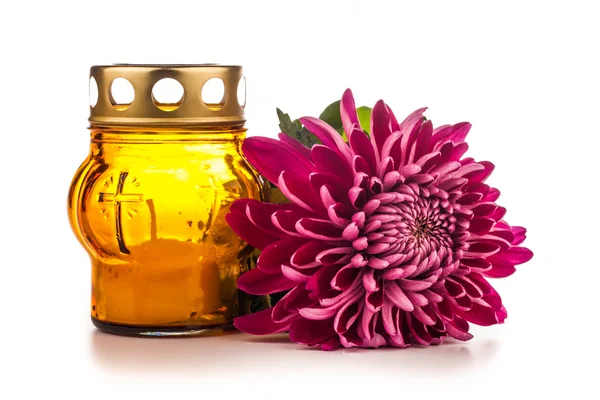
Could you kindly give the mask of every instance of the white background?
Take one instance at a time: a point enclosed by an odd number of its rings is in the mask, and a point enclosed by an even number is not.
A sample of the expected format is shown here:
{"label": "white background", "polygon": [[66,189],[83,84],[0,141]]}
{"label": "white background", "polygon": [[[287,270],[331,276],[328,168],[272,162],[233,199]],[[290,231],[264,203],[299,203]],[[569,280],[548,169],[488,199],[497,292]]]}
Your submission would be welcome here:
{"label": "white background", "polygon": [[[592,2],[503,2],[297,1],[198,1],[183,3],[174,0],[157,2],[7,1],[0,6],[0,336],[0,398],[168,398],[173,395],[195,398],[379,398],[549,398],[597,398],[599,238],[598,173],[600,66],[598,59],[599,15]],[[353,89],[358,105],[371,105],[383,97],[400,118],[419,107],[430,106],[426,115],[438,125],[466,120],[472,122],[469,156],[493,161],[497,167],[490,181],[503,191],[499,202],[508,208],[507,221],[529,228],[527,244],[536,256],[506,280],[495,281],[510,315],[505,325],[476,329],[473,341],[423,349],[320,352],[287,342],[287,337],[255,338],[244,335],[180,340],[142,340],[103,335],[94,330],[89,319],[90,270],[88,257],[73,236],[67,222],[66,197],[71,177],[87,152],[88,74],[90,65],[117,63],[228,63],[244,65],[248,91],[247,113],[250,135],[277,135],[276,105],[295,116],[318,115],[323,107],[341,96],[346,86]]]}

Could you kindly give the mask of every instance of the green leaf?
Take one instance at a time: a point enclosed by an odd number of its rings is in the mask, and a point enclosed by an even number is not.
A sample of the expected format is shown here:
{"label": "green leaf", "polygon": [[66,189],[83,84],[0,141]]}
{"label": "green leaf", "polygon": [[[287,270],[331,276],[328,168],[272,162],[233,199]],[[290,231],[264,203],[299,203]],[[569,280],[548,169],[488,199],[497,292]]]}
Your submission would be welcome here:
{"label": "green leaf", "polygon": [[287,135],[295,138],[296,135],[298,135],[301,128],[301,126],[299,126],[295,123],[296,121],[293,122],[288,114],[284,113],[278,108],[276,109],[279,121],[279,127],[283,133],[287,134]]}
{"label": "green leaf", "polygon": [[343,129],[340,112],[340,102],[339,100],[332,103],[329,106],[328,105],[318,118],[331,126],[340,133],[342,133]]}
{"label": "green leaf", "polygon": [[292,121],[289,115],[277,108],[276,109],[279,121],[279,126],[282,132],[288,136],[292,138],[297,140],[305,146],[311,148],[315,144],[320,143],[319,139],[313,134],[303,127],[299,120]]}
{"label": "green leaf", "polygon": [[363,131],[368,134],[370,129],[370,122],[372,110],[372,108],[366,106],[362,106],[357,109],[357,113],[359,121]]}
{"label": "green leaf", "polygon": [[272,186],[270,190],[270,192],[269,203],[274,204],[283,204],[290,203],[289,199],[287,199],[280,189],[274,186]]}

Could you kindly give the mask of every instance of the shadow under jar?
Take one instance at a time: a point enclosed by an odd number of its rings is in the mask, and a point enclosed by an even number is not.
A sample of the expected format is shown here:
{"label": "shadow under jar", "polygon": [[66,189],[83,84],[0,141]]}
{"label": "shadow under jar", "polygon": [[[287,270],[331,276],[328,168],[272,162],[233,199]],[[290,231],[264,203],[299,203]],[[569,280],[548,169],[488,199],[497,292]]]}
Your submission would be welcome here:
{"label": "shadow under jar", "polygon": [[[218,332],[230,327],[240,308],[236,281],[251,250],[230,228],[225,219],[232,202],[241,198],[264,199],[264,192],[260,179],[241,155],[241,144],[245,136],[243,108],[245,91],[241,67],[206,65],[115,65],[91,67],[91,85],[97,84],[98,100],[91,110],[90,122],[91,138],[90,154],[75,174],[69,193],[69,219],[76,236],[90,255],[92,266],[92,291],[91,314],[94,325],[103,331],[126,335],[157,336],[201,335]],[[181,98],[168,103],[159,103],[153,92],[156,83],[166,78],[177,80],[184,90]],[[204,103],[202,93],[211,78],[219,78],[225,84],[221,101]],[[114,83],[119,77],[132,84],[134,98],[127,102],[117,102]]]}

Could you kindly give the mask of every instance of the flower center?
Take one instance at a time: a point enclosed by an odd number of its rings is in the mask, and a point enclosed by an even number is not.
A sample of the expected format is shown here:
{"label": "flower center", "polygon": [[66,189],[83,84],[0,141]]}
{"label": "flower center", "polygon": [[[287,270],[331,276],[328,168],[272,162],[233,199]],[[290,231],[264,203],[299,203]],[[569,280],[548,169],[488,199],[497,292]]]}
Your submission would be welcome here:
{"label": "flower center", "polygon": [[[354,231],[348,228],[347,235],[360,256],[352,260],[357,265],[363,262],[368,266],[376,270],[381,270],[398,267],[423,265],[415,274],[420,275],[430,270],[439,268],[454,262],[461,254],[455,252],[460,249],[462,240],[461,234],[462,228],[456,225],[456,217],[452,215],[455,208],[450,202],[433,196],[423,197],[415,195],[408,201],[405,195],[401,201],[382,201],[364,221],[363,227]],[[385,200],[389,198],[380,197]]]}
{"label": "flower center", "polygon": [[420,217],[415,220],[411,233],[417,240],[421,240],[426,236],[430,235],[432,230],[430,224],[425,218]]}

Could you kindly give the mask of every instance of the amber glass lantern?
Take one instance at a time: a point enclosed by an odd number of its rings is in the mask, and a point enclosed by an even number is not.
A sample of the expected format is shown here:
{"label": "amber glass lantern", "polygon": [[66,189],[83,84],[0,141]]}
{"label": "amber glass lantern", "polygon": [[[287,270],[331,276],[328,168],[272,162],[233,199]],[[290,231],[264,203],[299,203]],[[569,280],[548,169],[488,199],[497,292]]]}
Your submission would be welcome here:
{"label": "amber glass lantern", "polygon": [[[71,225],[77,237],[91,258],[92,270],[91,318],[95,326],[106,332],[130,335],[200,335],[229,328],[240,307],[235,283],[250,251],[228,226],[224,218],[234,200],[241,198],[263,199],[263,190],[258,177],[240,153],[246,130],[244,126],[245,83],[240,66],[196,65],[114,65],[91,67],[91,91],[97,90],[97,100],[90,109],[91,152],[76,173],[69,192],[68,208]],[[164,82],[176,83],[182,91],[181,98],[165,102],[157,96],[156,89]],[[220,81],[223,96],[211,101],[205,97],[207,86]],[[115,92],[116,83],[128,83],[133,99],[119,100]]]}

